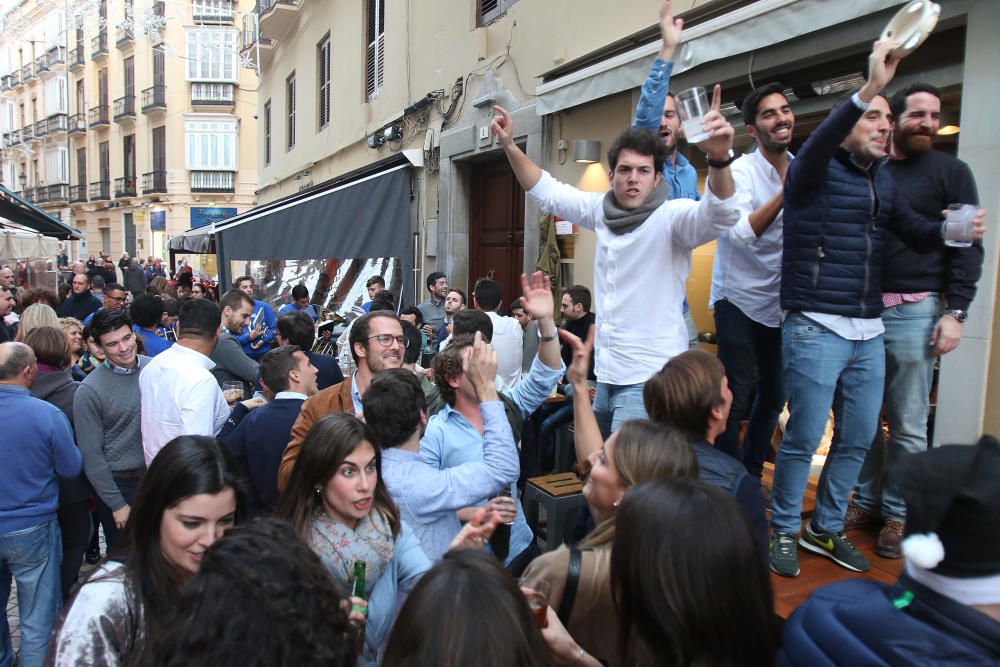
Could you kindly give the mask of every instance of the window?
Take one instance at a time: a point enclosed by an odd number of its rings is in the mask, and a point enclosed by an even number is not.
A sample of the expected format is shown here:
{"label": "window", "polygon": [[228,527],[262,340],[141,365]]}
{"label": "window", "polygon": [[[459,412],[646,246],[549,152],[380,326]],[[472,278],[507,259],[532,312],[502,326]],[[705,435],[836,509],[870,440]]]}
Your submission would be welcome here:
{"label": "window", "polygon": [[384,36],[385,0],[368,0],[367,7],[367,43],[366,66],[366,89],[367,99],[371,100],[377,97],[384,83]]}
{"label": "window", "polygon": [[0,175],[0,179],[5,187],[13,191],[19,190],[19,187],[16,174],[16,164],[12,161],[4,161]]}
{"label": "window", "polygon": [[15,123],[15,119],[16,107],[14,102],[9,100],[5,100],[2,107],[2,111],[0,111],[0,131],[5,133],[19,128]]}
{"label": "window", "polygon": [[483,26],[487,25],[507,12],[510,7],[518,1],[516,0],[475,0],[479,3],[478,20],[478,25]]}
{"label": "window", "polygon": [[232,116],[204,117],[200,114],[197,120],[188,119],[185,123],[185,168],[189,170],[205,170],[236,171],[238,167],[237,145],[238,139],[237,120]]}
{"label": "window", "polygon": [[68,150],[65,146],[47,150],[46,155],[45,169],[46,175],[46,183],[50,185],[59,184],[69,184],[69,155]]}
{"label": "window", "polygon": [[328,34],[318,47],[318,89],[319,103],[318,116],[320,130],[324,129],[329,125],[331,112],[330,107],[330,97],[331,87],[330,78],[331,42]]}
{"label": "window", "polygon": [[269,98],[265,103],[264,108],[264,156],[265,166],[271,163],[271,130],[272,126],[271,101]]}
{"label": "window", "polygon": [[290,150],[294,148],[296,139],[295,134],[296,98],[296,89],[295,74],[293,73],[286,81],[286,100],[288,117],[287,120],[287,149]]}
{"label": "window", "polygon": [[56,114],[63,114],[68,113],[67,94],[67,81],[65,76],[58,76],[45,80],[44,85],[44,102],[45,114],[47,117]]}
{"label": "window", "polygon": [[214,81],[238,83],[237,56],[239,47],[237,30],[225,27],[204,27],[187,31],[187,71],[186,76],[188,81]]}

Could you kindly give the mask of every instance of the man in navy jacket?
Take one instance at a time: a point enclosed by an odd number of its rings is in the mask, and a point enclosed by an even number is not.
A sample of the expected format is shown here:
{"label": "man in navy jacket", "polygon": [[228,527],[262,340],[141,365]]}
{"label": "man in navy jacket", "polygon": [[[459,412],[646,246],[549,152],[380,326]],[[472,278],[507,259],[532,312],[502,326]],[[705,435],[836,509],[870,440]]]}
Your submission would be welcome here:
{"label": "man in navy jacket", "polygon": [[885,143],[892,125],[888,103],[880,93],[894,76],[898,62],[889,56],[896,42],[876,42],[869,59],[869,78],[861,89],[839,104],[808,140],[790,166],[785,180],[783,258],[780,300],[785,316],[782,326],[782,355],[791,416],[776,459],[772,498],[770,566],[779,576],[799,575],[795,538],[801,527],[801,505],[815,448],[822,438],[831,406],[835,417],[835,435],[817,491],[815,512],[797,544],[854,571],[867,571],[871,565],[844,536],[844,519],[850,494],[875,433],[883,395],[885,360],[883,341],[881,272],[887,228],[917,250],[937,248],[943,243],[940,221],[933,222],[913,212],[883,166]]}
{"label": "man in navy jacket", "polygon": [[260,382],[274,394],[273,400],[267,405],[254,410],[244,417],[232,431],[222,437],[223,441],[245,465],[254,491],[254,497],[251,506],[252,513],[272,513],[278,500],[277,472],[293,425],[298,417],[303,402],[317,392],[317,371],[303,351],[295,345],[288,345],[270,350],[260,361]]}

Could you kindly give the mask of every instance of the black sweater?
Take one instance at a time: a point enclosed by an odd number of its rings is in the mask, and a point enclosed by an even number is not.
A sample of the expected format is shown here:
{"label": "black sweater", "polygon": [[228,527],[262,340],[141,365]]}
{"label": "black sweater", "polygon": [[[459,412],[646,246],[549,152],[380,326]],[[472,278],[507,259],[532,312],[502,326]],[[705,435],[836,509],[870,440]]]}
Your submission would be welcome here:
{"label": "black sweater", "polygon": [[[976,293],[976,286],[982,272],[983,246],[978,240],[969,248],[944,247],[923,253],[914,251],[889,229],[883,263],[882,292],[899,293],[936,292],[947,294],[948,307],[967,310]],[[975,182],[969,168],[964,162],[939,151],[933,150],[921,156],[900,160],[892,160],[886,165],[902,194],[916,212],[930,219],[938,219],[950,203],[978,204],[979,200]]]}

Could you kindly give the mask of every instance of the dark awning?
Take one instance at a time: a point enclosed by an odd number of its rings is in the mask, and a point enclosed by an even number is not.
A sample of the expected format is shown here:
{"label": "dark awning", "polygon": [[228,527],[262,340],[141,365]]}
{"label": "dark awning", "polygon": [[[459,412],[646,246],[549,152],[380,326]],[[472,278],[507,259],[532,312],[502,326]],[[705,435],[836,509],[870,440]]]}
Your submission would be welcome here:
{"label": "dark awning", "polygon": [[24,227],[37,231],[43,235],[65,240],[77,240],[83,238],[82,233],[71,227],[4,187],[0,184],[0,218],[6,219]]}

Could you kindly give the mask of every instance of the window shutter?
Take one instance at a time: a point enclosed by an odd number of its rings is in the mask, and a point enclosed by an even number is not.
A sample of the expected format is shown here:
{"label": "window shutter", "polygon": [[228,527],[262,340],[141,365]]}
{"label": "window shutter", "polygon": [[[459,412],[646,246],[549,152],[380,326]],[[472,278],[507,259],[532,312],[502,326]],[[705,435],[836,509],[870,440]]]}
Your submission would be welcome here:
{"label": "window shutter", "polygon": [[289,150],[295,147],[296,140],[296,129],[295,125],[296,117],[296,83],[294,74],[287,79],[287,101],[288,117],[287,140],[287,147]]}
{"label": "window shutter", "polygon": [[330,107],[330,103],[331,85],[330,81],[331,75],[330,69],[331,47],[329,36],[321,45],[319,51],[319,125],[320,129],[324,128],[329,124],[331,112]]}

